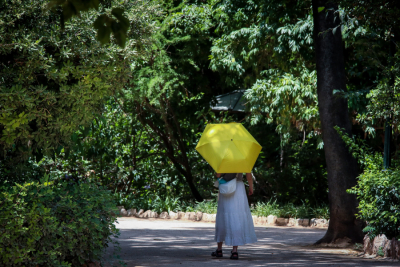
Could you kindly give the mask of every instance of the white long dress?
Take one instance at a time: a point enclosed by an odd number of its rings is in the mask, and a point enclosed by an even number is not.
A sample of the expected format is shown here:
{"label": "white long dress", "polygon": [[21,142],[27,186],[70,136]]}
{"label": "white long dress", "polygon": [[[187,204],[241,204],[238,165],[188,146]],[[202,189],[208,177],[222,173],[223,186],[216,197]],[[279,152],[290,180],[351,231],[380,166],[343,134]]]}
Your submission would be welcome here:
{"label": "white long dress", "polygon": [[256,242],[257,238],[255,233],[253,221],[248,204],[248,202],[242,176],[237,177],[236,191],[231,196],[226,196],[219,194],[217,214],[216,216],[215,235],[215,242],[225,242],[226,245],[231,246],[239,246],[250,243]]}

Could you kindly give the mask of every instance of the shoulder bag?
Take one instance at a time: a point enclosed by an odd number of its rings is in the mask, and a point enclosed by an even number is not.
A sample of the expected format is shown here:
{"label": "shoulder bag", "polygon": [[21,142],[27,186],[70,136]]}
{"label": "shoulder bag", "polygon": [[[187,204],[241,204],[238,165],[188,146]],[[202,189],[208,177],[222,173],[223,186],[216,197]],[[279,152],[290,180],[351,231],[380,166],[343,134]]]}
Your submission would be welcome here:
{"label": "shoulder bag", "polygon": [[[236,191],[236,187],[237,177],[238,174],[236,174],[233,179],[228,179],[230,180],[225,183],[219,184],[219,192],[225,196],[228,196],[232,194]],[[221,179],[225,177],[220,178]]]}

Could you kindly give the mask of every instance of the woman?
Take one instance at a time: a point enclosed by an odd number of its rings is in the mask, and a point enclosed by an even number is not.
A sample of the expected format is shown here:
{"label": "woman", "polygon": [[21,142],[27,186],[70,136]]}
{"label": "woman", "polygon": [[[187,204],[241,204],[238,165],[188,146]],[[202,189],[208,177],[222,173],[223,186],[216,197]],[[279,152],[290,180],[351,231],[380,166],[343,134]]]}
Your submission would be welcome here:
{"label": "woman", "polygon": [[[219,257],[223,257],[222,248],[222,244],[224,241],[226,245],[233,246],[233,250],[231,252],[231,259],[238,260],[238,254],[237,250],[238,246],[250,243],[255,243],[257,239],[255,234],[253,221],[248,204],[245,188],[243,181],[243,174],[237,174],[237,181],[236,190],[232,195],[227,196],[219,194],[217,214],[216,216],[215,239],[217,243],[218,247],[216,251],[212,253],[212,256]],[[246,176],[249,186],[249,195],[253,195],[253,182],[251,173],[247,173]],[[218,179],[222,174],[217,174]]]}

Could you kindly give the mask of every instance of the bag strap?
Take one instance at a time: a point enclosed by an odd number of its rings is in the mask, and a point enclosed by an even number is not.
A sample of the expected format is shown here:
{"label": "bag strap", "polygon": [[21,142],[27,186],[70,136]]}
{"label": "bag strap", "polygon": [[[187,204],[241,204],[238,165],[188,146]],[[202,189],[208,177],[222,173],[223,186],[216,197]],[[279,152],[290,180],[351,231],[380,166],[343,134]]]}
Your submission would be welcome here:
{"label": "bag strap", "polygon": [[[227,173],[222,173],[220,177],[226,180],[227,181],[234,180],[232,179],[238,178],[239,174],[240,173],[236,173],[234,177],[230,176],[227,177],[227,179],[225,179],[225,176],[227,176]],[[228,174],[232,174],[234,173],[230,173]]]}

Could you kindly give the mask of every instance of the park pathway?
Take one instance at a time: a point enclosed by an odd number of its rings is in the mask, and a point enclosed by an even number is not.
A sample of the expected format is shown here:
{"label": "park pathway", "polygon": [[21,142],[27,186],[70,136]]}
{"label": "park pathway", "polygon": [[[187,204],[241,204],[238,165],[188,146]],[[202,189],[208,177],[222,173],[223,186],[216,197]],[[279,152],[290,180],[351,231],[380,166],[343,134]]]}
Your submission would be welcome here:
{"label": "park pathway", "polygon": [[223,246],[224,258],[213,258],[209,255],[215,249],[214,234],[214,223],[209,223],[165,220],[157,219],[142,219],[130,217],[119,218],[117,226],[120,230],[121,234],[118,240],[121,247],[120,258],[128,267],[157,266],[207,267],[238,266],[254,267],[259,266],[370,266],[378,267],[391,266],[400,266],[400,263],[387,260],[367,259],[356,256],[357,252],[347,249],[339,249],[317,248],[310,245],[323,236],[326,230],[322,229],[262,226],[255,229],[259,242],[241,247],[239,247],[239,261],[229,260],[230,247]]}

